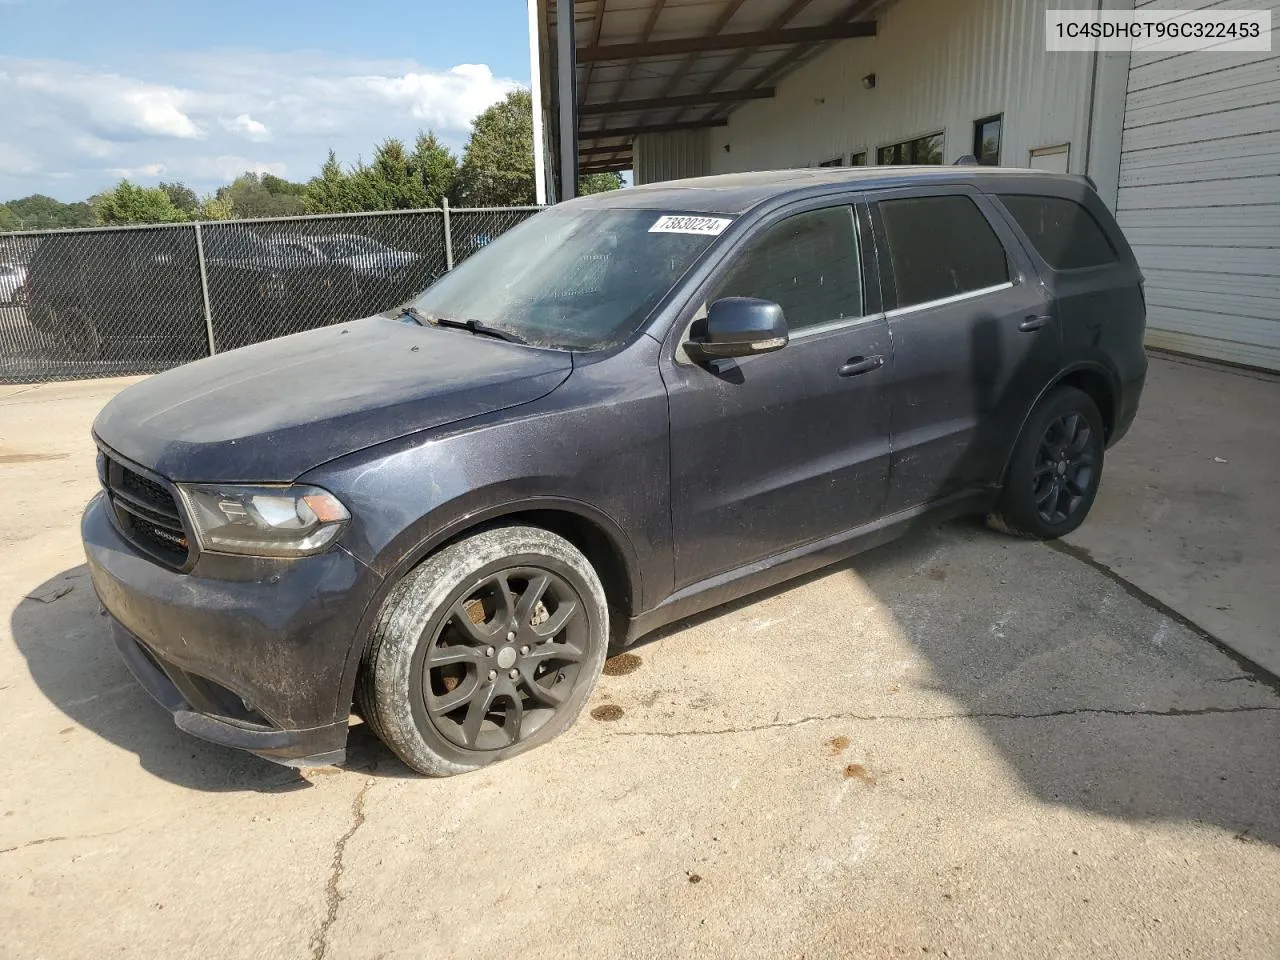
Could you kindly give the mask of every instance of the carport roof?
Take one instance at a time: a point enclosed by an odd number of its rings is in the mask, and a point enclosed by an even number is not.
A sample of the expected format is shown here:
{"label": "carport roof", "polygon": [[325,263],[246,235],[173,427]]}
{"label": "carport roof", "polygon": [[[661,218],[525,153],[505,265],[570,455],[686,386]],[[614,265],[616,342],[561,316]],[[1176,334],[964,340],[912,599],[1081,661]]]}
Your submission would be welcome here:
{"label": "carport roof", "polygon": [[[744,102],[772,97],[776,82],[832,41],[875,34],[875,12],[893,0],[577,0],[573,3],[576,61],[578,154],[582,173],[631,168],[633,139],[641,133],[723,126],[729,113]],[[569,0],[542,0],[540,5],[550,54],[554,49],[558,8]],[[545,78],[555,84],[550,56],[543,60]]]}

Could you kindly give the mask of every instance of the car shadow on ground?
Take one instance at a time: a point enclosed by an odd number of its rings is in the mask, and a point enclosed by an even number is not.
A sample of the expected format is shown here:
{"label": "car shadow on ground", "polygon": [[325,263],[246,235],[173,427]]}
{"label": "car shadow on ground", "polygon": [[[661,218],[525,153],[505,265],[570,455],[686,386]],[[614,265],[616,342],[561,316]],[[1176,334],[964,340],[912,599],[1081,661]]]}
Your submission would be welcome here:
{"label": "car shadow on ground", "polygon": [[[310,782],[297,771],[236,750],[207,743],[178,730],[167,711],[154,701],[135,680],[114,648],[105,616],[101,612],[85,565],[80,564],[28,591],[11,613],[11,634],[41,692],[60,710],[85,729],[138,756],[141,765],[152,774],[181,786],[203,791],[277,791],[308,787]],[[350,734],[347,767],[379,776],[415,776],[363,725],[356,725]]]}
{"label": "car shadow on ground", "polygon": [[[1032,796],[1046,804],[1132,822],[1198,823],[1221,828],[1239,843],[1280,843],[1280,680],[1238,656],[1140,590],[1056,545],[1016,540],[986,529],[978,519],[968,519],[910,532],[899,541],[770,590],[682,621],[640,639],[631,651],[727,613],[828,578],[853,577],[872,593],[921,664],[903,683],[927,694],[941,694],[956,706],[939,712],[977,725]],[[839,656],[857,657],[856,613],[852,625],[831,638],[851,644]],[[875,704],[856,704],[854,713],[874,713]]]}

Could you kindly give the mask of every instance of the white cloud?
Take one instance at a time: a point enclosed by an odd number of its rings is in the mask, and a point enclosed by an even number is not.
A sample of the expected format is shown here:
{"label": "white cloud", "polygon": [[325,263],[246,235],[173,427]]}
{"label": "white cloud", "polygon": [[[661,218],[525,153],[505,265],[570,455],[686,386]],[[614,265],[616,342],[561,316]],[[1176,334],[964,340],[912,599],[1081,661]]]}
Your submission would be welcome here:
{"label": "white cloud", "polygon": [[440,70],[403,60],[338,59],[314,52],[274,53],[255,50],[218,50],[183,54],[159,54],[144,65],[90,67],[81,63],[0,56],[0,102],[5,103],[5,123],[0,128],[0,200],[42,190],[65,200],[76,200],[110,186],[126,170],[137,180],[182,180],[203,193],[250,169],[304,180],[315,173],[331,147],[345,164],[370,155],[375,144],[391,135],[410,141],[419,129],[434,128],[445,142],[460,149],[473,118],[519,84],[495,76],[486,64],[463,64]]}
{"label": "white cloud", "polygon": [[123,167],[111,168],[111,172],[119,178],[133,180],[158,178],[165,174],[167,167],[162,163],[145,163],[135,167]]}
{"label": "white cloud", "polygon": [[221,125],[229,132],[239,134],[251,140],[261,141],[270,139],[270,132],[266,125],[254,119],[247,114],[241,114],[231,119],[221,118]]}
{"label": "white cloud", "polygon": [[515,82],[497,79],[486,65],[461,64],[444,73],[435,72],[409,73],[395,77],[363,77],[354,78],[391,103],[408,107],[412,116],[428,124],[448,129],[464,129],[483,110],[518,86]]}

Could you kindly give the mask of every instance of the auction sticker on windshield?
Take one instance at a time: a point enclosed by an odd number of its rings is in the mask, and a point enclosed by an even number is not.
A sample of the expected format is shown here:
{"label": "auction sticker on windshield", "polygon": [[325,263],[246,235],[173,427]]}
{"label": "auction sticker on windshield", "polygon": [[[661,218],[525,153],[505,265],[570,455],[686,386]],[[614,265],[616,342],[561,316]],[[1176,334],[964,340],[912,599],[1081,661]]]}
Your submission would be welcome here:
{"label": "auction sticker on windshield", "polygon": [[731,219],[711,217],[680,215],[664,215],[658,219],[648,232],[655,233],[675,233],[714,236],[719,236],[732,221]]}

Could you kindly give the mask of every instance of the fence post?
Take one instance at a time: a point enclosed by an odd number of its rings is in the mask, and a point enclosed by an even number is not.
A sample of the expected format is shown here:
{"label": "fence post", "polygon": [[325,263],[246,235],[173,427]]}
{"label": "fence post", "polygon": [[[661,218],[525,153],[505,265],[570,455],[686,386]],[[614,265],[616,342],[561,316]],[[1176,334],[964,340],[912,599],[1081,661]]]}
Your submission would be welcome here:
{"label": "fence post", "polygon": [[452,271],[454,264],[452,245],[450,208],[448,199],[446,197],[442,199],[443,222],[444,228],[446,263],[446,267],[447,271]]}
{"label": "fence post", "polygon": [[212,321],[211,303],[209,293],[206,265],[202,237],[201,222],[195,221],[195,232],[199,271],[204,309],[204,316],[210,357],[216,354],[216,346]]}

